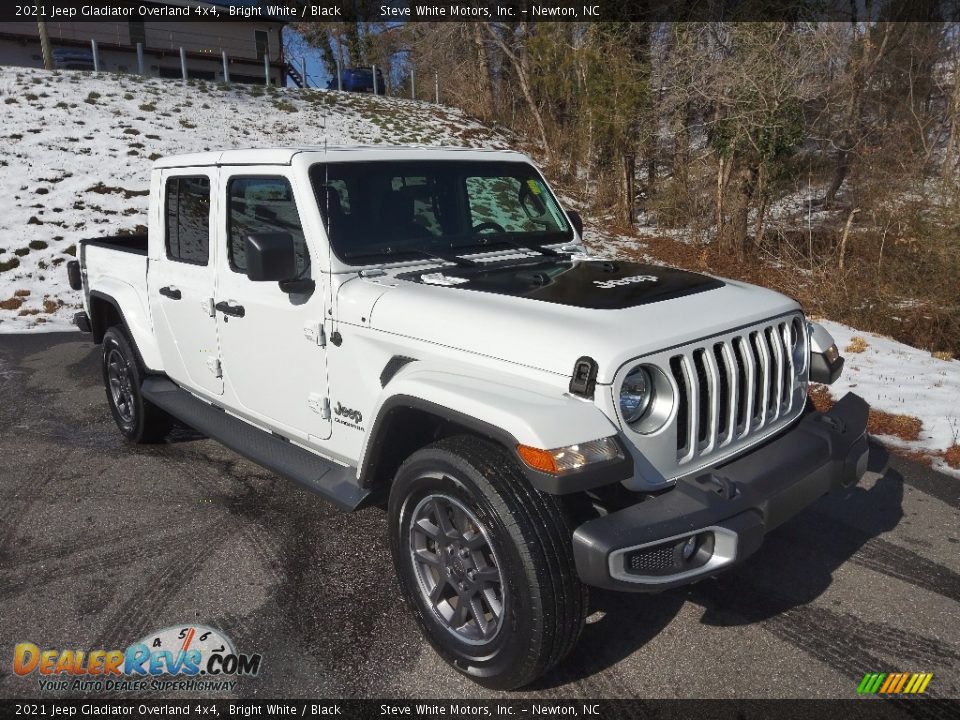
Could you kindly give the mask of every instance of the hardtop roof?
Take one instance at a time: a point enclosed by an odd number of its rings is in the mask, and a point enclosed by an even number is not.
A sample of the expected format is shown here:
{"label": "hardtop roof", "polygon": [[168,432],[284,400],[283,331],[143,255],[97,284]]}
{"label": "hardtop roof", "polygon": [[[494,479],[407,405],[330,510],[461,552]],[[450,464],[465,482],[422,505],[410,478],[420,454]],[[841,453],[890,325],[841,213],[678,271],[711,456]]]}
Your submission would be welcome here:
{"label": "hardtop roof", "polygon": [[411,159],[435,159],[455,154],[482,154],[486,160],[499,155],[504,159],[527,159],[522,153],[511,150],[442,146],[374,145],[318,145],[310,146],[236,149],[167,156],[154,162],[155,169],[193,167],[205,167],[227,165],[290,165],[296,156],[302,154],[323,154],[331,161],[341,161],[352,158],[355,153],[364,152],[371,154],[371,159],[394,159],[404,157]]}

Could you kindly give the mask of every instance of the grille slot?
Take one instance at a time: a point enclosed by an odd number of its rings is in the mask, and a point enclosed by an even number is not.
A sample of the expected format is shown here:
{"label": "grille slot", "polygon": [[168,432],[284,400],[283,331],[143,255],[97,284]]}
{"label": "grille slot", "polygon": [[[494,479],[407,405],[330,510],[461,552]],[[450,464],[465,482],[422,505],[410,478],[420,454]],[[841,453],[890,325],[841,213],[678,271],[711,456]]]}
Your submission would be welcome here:
{"label": "grille slot", "polygon": [[721,340],[688,347],[669,358],[670,372],[678,388],[676,430],[677,461],[681,465],[702,460],[716,451],[767,429],[795,412],[795,390],[802,380],[795,377],[791,347],[797,323],[789,319],[771,323],[729,336]]}

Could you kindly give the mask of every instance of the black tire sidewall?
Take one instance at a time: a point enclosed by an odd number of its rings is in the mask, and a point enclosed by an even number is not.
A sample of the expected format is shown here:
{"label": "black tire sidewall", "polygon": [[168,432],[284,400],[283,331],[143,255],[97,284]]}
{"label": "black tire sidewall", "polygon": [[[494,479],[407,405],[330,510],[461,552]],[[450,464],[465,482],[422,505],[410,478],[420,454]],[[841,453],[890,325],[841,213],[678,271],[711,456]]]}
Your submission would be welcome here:
{"label": "black tire sidewall", "polygon": [[[524,660],[532,645],[539,645],[538,633],[542,628],[542,619],[536,616],[532,607],[531,584],[536,582],[536,574],[522,560],[518,547],[524,540],[506,527],[498,510],[495,494],[489,492],[489,483],[468,463],[451,452],[429,447],[417,453],[400,468],[393,486],[389,502],[389,528],[391,551],[403,594],[429,642],[442,657],[461,671],[483,684],[484,678],[507,678]],[[489,643],[474,645],[459,640],[447,629],[422,597],[408,551],[410,518],[419,501],[428,494],[443,494],[455,498],[471,510],[485,527],[507,587],[505,617],[498,633]],[[425,475],[427,473],[443,476],[439,478]]]}
{"label": "black tire sidewall", "polygon": [[[121,331],[115,328],[110,328],[105,334],[103,339],[102,372],[109,407],[114,420],[121,432],[127,439],[136,442],[144,436],[145,418],[144,400],[140,391],[142,376],[134,352],[130,343]],[[131,382],[134,405],[133,422],[127,422],[120,415],[117,409],[110,389],[108,373],[108,357],[113,350],[117,350],[125,362]]]}

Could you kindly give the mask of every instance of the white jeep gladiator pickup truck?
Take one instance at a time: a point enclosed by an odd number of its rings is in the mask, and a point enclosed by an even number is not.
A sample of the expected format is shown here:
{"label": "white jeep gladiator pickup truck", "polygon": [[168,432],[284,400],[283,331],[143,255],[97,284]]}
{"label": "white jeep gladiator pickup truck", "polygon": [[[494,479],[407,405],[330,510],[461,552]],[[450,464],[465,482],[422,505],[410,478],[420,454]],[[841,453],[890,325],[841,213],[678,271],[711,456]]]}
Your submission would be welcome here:
{"label": "white jeep gladiator pickup truck", "polygon": [[456,669],[489,688],[513,688],[529,683],[571,652],[588,614],[588,587],[630,591],[657,591],[701,580],[744,560],[760,546],[764,535],[822,495],[854,485],[865,471],[867,405],[849,394],[823,415],[807,404],[808,381],[834,382],[843,364],[828,332],[807,320],[797,302],[767,289],[672,268],[590,257],[582,250],[580,217],[564,210],[530,159],[515,152],[428,148],[324,147],[223,151],[160,159],[152,170],[148,234],[83,241],[68,276],[85,300],[75,322],[102,345],[107,400],[120,431],[133,443],[162,440],[174,418],[348,510],[378,501],[387,508],[389,540],[400,587],[430,644]]}

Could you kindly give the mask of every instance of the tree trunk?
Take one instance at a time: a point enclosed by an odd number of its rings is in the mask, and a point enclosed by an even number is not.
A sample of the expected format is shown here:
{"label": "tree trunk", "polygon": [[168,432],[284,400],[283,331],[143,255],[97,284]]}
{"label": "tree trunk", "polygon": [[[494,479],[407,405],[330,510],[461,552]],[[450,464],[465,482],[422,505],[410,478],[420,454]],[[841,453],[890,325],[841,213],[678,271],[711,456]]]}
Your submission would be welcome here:
{"label": "tree trunk", "polygon": [[860,211],[860,208],[853,208],[848,215],[844,231],[841,240],[839,248],[839,262],[838,266],[840,271],[845,270],[845,258],[847,242],[848,238],[854,218]]}
{"label": "tree trunk", "polygon": [[954,177],[957,165],[958,135],[960,135],[960,78],[957,74],[960,68],[956,65],[953,72],[954,84],[952,95],[951,112],[949,120],[950,126],[947,148],[944,154],[943,164],[941,170],[943,181],[950,181]]}
{"label": "tree trunk", "polygon": [[824,206],[828,207],[833,203],[849,172],[853,159],[853,152],[861,133],[862,100],[864,91],[873,77],[876,66],[885,53],[892,33],[894,23],[883,23],[883,35],[879,46],[875,45],[869,25],[864,31],[862,44],[854,40],[849,67],[851,75],[851,85],[844,115],[844,125],[839,139],[837,156],[833,177],[824,198]]}
{"label": "tree trunk", "polygon": [[491,68],[486,41],[486,33],[479,23],[471,23],[473,38],[477,54],[481,111],[481,118],[488,121],[496,117],[496,111],[491,79]]}
{"label": "tree trunk", "polygon": [[731,214],[731,219],[728,226],[729,240],[738,258],[743,256],[743,250],[748,233],[748,225],[749,211],[756,188],[759,172],[758,167],[754,166],[740,170],[739,180]]}
{"label": "tree trunk", "polygon": [[527,22],[519,23],[520,29],[518,46],[516,53],[506,44],[496,31],[491,23],[483,23],[491,37],[511,63],[528,110],[534,121],[544,150],[545,159],[549,161],[551,157],[551,149],[542,115],[534,97],[529,82],[529,62],[523,42],[526,36]]}
{"label": "tree trunk", "polygon": [[627,227],[633,227],[636,214],[635,201],[636,194],[635,189],[635,169],[636,159],[634,155],[629,153],[622,153],[621,158],[621,187],[619,207],[619,221]]}
{"label": "tree trunk", "polygon": [[759,197],[760,205],[758,209],[754,233],[754,243],[755,247],[759,248],[763,247],[765,214],[768,206],[766,188],[766,175],[765,166],[760,164],[756,195]]}

